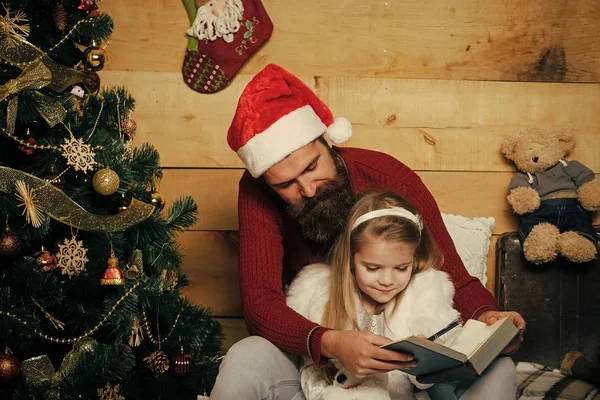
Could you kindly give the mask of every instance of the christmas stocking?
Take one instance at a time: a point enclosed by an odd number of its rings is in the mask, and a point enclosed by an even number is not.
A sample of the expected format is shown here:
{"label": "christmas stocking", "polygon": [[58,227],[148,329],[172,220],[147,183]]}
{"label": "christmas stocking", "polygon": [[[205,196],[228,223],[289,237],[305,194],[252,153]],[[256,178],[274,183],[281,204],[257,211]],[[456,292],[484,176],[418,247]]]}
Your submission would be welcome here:
{"label": "christmas stocking", "polygon": [[270,37],[273,29],[273,25],[266,12],[260,0],[182,0],[192,25],[187,31],[189,38],[182,70],[184,80],[189,87],[196,91],[203,93],[212,93],[220,91],[226,87],[244,64]]}

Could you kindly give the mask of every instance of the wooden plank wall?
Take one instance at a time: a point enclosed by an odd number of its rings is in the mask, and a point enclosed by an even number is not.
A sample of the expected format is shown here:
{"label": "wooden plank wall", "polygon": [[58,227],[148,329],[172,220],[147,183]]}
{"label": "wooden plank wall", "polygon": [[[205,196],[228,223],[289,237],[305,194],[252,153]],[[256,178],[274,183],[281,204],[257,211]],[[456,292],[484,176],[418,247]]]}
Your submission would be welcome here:
{"label": "wooden plank wall", "polygon": [[184,293],[196,302],[210,307],[223,324],[228,335],[225,348],[247,335],[243,322],[237,280],[237,183],[242,171],[242,164],[227,146],[226,132],[241,92],[252,76],[268,63],[277,63],[301,77],[331,108],[335,115],[348,117],[355,126],[355,135],[347,145],[387,151],[417,171],[437,199],[442,211],[471,217],[492,216],[497,220],[488,263],[489,290],[494,290],[494,244],[499,234],[516,228],[516,220],[504,197],[513,169],[499,153],[499,145],[505,136],[517,130],[532,127],[559,129],[575,133],[578,145],[572,156],[599,173],[600,167],[600,5],[597,1],[539,0],[384,0],[368,2],[361,0],[263,0],[275,27],[272,38],[244,67],[228,89],[212,95],[195,93],[184,84],[180,73],[186,42],[187,17],[182,4],[176,0],[103,1],[100,7],[115,19],[115,31],[108,50],[109,63],[101,75],[103,85],[125,85],[136,98],[137,144],[150,140],[160,151],[165,173],[160,189],[168,199],[191,193],[199,204],[198,224],[179,237],[185,256],[184,269],[192,284]]}

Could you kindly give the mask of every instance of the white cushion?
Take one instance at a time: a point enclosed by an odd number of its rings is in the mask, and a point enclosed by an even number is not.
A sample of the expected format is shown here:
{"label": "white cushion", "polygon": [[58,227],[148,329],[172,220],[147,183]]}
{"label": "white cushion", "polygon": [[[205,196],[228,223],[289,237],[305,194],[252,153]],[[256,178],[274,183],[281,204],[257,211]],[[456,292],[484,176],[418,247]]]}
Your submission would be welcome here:
{"label": "white cushion", "polygon": [[456,249],[468,272],[473,276],[478,278],[485,287],[487,280],[487,257],[490,243],[490,239],[495,221],[493,217],[482,217],[470,218],[458,215],[446,214],[441,215],[448,231],[455,245]]}

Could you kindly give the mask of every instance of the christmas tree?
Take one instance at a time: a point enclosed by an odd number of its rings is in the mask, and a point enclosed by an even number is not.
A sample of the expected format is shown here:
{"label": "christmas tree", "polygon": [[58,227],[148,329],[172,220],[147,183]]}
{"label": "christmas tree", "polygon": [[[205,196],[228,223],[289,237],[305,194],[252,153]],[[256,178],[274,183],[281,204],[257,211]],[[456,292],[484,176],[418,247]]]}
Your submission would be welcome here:
{"label": "christmas tree", "polygon": [[178,290],[188,283],[180,268],[182,257],[176,242],[176,234],[195,223],[197,205],[189,196],[176,200],[164,211],[164,199],[157,189],[162,176],[158,152],[149,144],[132,147],[136,126],[133,119],[134,99],[124,88],[101,88],[98,72],[105,65],[108,49],[104,49],[113,30],[113,19],[99,10],[95,0],[2,0],[0,8],[0,209],[0,399],[196,399],[196,395],[210,392],[219,366],[222,329],[209,311],[182,298]]}

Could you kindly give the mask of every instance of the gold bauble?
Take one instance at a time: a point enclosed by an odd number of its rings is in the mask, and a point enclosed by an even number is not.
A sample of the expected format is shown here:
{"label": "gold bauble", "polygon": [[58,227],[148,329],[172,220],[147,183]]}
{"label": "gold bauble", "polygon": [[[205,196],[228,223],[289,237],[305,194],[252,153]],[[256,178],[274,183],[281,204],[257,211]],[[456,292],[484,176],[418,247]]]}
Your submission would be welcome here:
{"label": "gold bauble", "polygon": [[105,51],[94,43],[84,51],[83,58],[83,62],[85,69],[92,71],[98,71],[102,69],[107,61],[108,58]]}
{"label": "gold bauble", "polygon": [[161,192],[156,191],[152,191],[150,197],[151,197],[150,202],[152,204],[156,207],[159,211],[163,209],[165,205],[165,199]]}
{"label": "gold bauble", "polygon": [[93,184],[94,190],[101,194],[106,196],[114,194],[118,190],[120,183],[119,175],[115,172],[109,168],[105,168],[96,172],[93,177]]}

